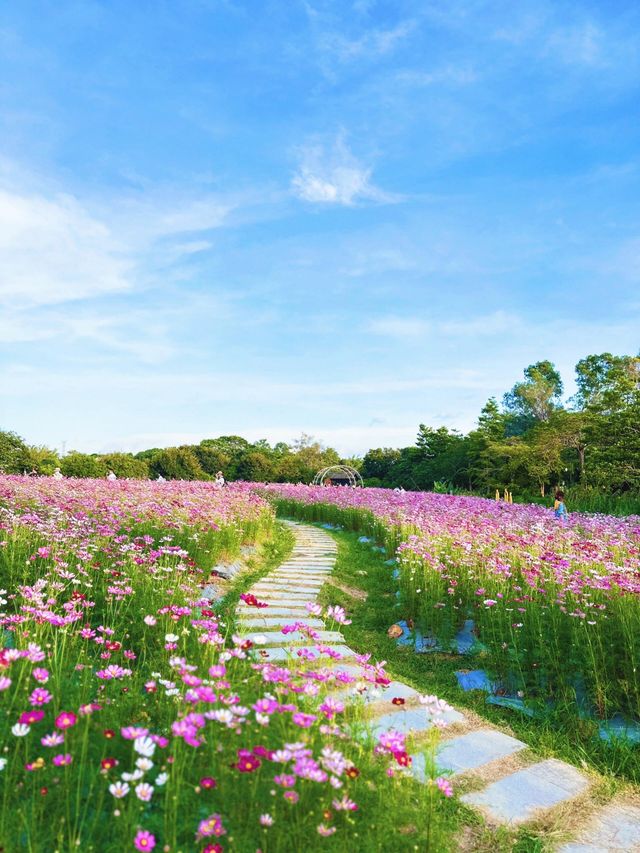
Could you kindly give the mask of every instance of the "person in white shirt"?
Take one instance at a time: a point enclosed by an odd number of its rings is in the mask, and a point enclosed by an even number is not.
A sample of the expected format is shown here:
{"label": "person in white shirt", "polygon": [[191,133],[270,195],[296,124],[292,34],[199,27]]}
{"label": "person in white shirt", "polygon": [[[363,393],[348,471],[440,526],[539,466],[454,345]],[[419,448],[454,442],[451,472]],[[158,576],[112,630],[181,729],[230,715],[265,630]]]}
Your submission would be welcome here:
{"label": "person in white shirt", "polygon": [[219,489],[225,486],[225,480],[222,472],[220,470],[216,475],[214,482],[214,487]]}
{"label": "person in white shirt", "polygon": [[113,481],[117,480],[117,476],[114,472],[110,470],[107,475],[106,479],[109,481]]}

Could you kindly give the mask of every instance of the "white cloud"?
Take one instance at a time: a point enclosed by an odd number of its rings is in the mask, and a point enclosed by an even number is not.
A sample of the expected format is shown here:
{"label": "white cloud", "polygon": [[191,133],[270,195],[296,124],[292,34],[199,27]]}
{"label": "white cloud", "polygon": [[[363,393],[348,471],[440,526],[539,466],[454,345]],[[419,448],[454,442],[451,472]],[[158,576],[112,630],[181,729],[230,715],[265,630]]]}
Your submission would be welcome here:
{"label": "white cloud", "polygon": [[360,200],[369,200],[381,203],[398,202],[400,197],[383,191],[371,183],[372,170],[362,165],[349,149],[341,136],[328,148],[320,144],[306,146],[301,149],[300,165],[292,180],[292,189],[295,195],[308,202],[351,205]]}
{"label": "white cloud", "polygon": [[224,224],[233,204],[211,196],[155,193],[153,199],[148,193],[104,201],[83,198],[51,188],[44,180],[36,187],[37,181],[2,162],[0,173],[0,301],[7,309],[32,311],[37,308],[137,290],[145,278],[141,271],[146,254],[153,251],[155,261],[167,265],[187,256],[210,248],[210,242],[196,237],[178,242],[174,238],[183,235],[201,235]]}
{"label": "white cloud", "polygon": [[406,70],[398,72],[396,78],[399,82],[418,87],[426,87],[441,84],[449,84],[462,86],[471,84],[478,81],[478,74],[470,65],[458,66],[449,64],[431,71]]}
{"label": "white cloud", "polygon": [[4,302],[29,307],[62,302],[126,290],[130,287],[131,260],[126,257],[123,245],[105,223],[95,217],[76,199],[63,195],[45,196],[31,193],[25,194],[0,189],[0,299]]}
{"label": "white cloud", "polygon": [[572,65],[598,66],[607,64],[603,54],[604,36],[602,31],[590,21],[582,24],[566,28],[557,29],[549,35],[546,46],[546,50],[549,55],[559,59],[566,64]]}
{"label": "white cloud", "polygon": [[430,326],[427,322],[418,318],[389,316],[371,320],[367,325],[366,329],[371,333],[384,336],[403,338],[423,338],[429,330]]}
{"label": "white cloud", "polygon": [[403,40],[415,30],[416,22],[412,20],[406,20],[389,29],[367,29],[359,38],[349,39],[340,33],[332,32],[324,32],[320,39],[320,48],[329,53],[342,62],[348,62],[365,58],[377,58],[392,53]]}
{"label": "white cloud", "polygon": [[502,333],[516,333],[522,328],[522,322],[519,317],[501,310],[481,316],[442,322],[438,324],[438,331],[446,335],[474,336],[483,335],[496,335]]}

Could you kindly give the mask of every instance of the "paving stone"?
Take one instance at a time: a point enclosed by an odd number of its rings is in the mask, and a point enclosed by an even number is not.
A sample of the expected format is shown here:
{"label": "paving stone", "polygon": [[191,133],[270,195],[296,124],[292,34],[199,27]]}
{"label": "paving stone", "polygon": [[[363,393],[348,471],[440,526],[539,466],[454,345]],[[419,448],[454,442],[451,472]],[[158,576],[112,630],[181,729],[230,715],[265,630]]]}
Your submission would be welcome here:
{"label": "paving stone", "polygon": [[372,684],[363,680],[360,684],[366,684],[365,691],[355,693],[355,684],[348,685],[344,690],[341,690],[339,695],[344,699],[348,697],[360,698],[368,705],[378,704],[386,710],[398,707],[402,709],[402,706],[395,706],[391,703],[393,698],[402,698],[407,702],[416,701],[419,695],[417,690],[402,682],[392,681],[388,686],[376,685]]}
{"label": "paving stone", "polygon": [[580,772],[570,765],[555,759],[549,759],[509,775],[493,783],[483,790],[464,795],[462,801],[482,811],[491,821],[516,825],[535,818],[539,811],[546,810],[562,802],[577,796],[588,788],[589,782]]}
{"label": "paving stone", "polygon": [[499,731],[490,729],[482,729],[442,742],[438,750],[437,763],[441,769],[459,773],[465,772],[510,755],[526,747],[524,743]]}
{"label": "paving stone", "polygon": [[[401,733],[420,732],[433,727],[433,718],[424,707],[412,708],[400,706],[398,710],[383,715],[372,720],[372,725],[375,735],[393,729]],[[449,723],[462,722],[466,718],[459,712],[452,710],[438,716]]]}
{"label": "paving stone", "polygon": [[294,583],[283,580],[279,581],[275,580],[261,582],[253,586],[252,588],[256,594],[263,591],[269,592],[275,589],[283,589],[285,590],[294,589],[305,592],[307,591],[316,592],[321,588],[324,582],[309,580]]}
{"label": "paving stone", "polygon": [[300,619],[306,621],[309,616],[309,612],[304,606],[298,607],[283,607],[269,606],[265,608],[245,607],[237,608],[238,615],[242,617],[247,616],[254,618],[262,618],[281,617],[293,621]]}
{"label": "paving stone", "polygon": [[594,813],[583,828],[576,840],[563,845],[557,849],[557,853],[600,853],[600,851],[610,851],[610,853],[628,853],[640,851],[640,807],[629,804],[611,802],[606,806]]}
{"label": "paving stone", "polygon": [[[318,652],[318,650],[311,647],[306,647],[306,650],[312,653],[315,657],[310,661],[297,654],[298,648],[294,652],[286,648],[269,647],[261,650],[264,654],[260,655],[266,660],[275,661],[289,660],[299,665],[312,666],[317,663],[328,659],[333,660],[328,654]],[[331,648],[341,654],[343,658],[353,657],[355,653],[345,645],[337,645]]]}
{"label": "paving stone", "polygon": [[304,622],[308,627],[316,629],[322,629],[324,625],[323,621],[318,619],[302,617],[302,618],[284,616],[280,617],[268,616],[270,617],[263,617],[241,618],[241,625],[242,629],[250,628],[256,630],[263,628],[267,629],[273,627],[283,626],[287,624],[291,624],[297,621]]}
{"label": "paving stone", "polygon": [[[257,645],[278,645],[284,642],[291,644],[308,644],[311,640],[299,631],[285,636],[281,631],[253,631],[241,634],[244,638],[249,639]],[[333,631],[319,631],[317,640],[314,641],[325,644],[334,643],[344,643],[344,638],[339,632]]]}

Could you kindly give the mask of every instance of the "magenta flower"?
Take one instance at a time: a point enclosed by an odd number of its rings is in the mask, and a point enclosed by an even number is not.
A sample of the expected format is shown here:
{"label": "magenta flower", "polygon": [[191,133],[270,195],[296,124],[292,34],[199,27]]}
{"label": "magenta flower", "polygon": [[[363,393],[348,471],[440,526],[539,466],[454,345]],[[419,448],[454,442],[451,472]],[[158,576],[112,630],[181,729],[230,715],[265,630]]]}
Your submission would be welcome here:
{"label": "magenta flower", "polygon": [[196,836],[197,840],[207,837],[219,837],[227,833],[223,826],[221,816],[218,814],[213,814],[200,822]]}
{"label": "magenta flower", "polygon": [[28,700],[31,705],[36,707],[48,704],[52,700],[53,696],[46,688],[38,687],[33,690]]}
{"label": "magenta flower", "polygon": [[442,777],[438,777],[436,780],[436,784],[439,790],[443,793],[445,797],[451,797],[453,794],[453,789],[450,781]]}
{"label": "magenta flower", "polygon": [[150,851],[154,849],[156,845],[156,840],[154,835],[148,831],[142,829],[137,832],[133,843],[137,850],[142,851]]}
{"label": "magenta flower", "polygon": [[42,720],[44,716],[44,712],[40,710],[33,710],[22,713],[19,718],[19,722],[25,724],[30,725],[38,722]]}
{"label": "magenta flower", "polygon": [[58,766],[65,766],[71,764],[73,760],[72,755],[67,753],[68,754],[59,754],[53,757],[52,761],[53,765]]}
{"label": "magenta flower", "polygon": [[76,714],[70,711],[62,711],[57,717],[55,721],[55,725],[58,729],[63,730],[70,728],[76,724],[77,720]]}
{"label": "magenta flower", "polygon": [[49,678],[49,673],[47,669],[38,667],[33,670],[32,675],[36,681],[42,684],[46,683]]}
{"label": "magenta flower", "polygon": [[297,712],[292,715],[292,719],[293,723],[303,728],[309,728],[317,718],[317,716],[312,714],[308,714],[301,712]]}

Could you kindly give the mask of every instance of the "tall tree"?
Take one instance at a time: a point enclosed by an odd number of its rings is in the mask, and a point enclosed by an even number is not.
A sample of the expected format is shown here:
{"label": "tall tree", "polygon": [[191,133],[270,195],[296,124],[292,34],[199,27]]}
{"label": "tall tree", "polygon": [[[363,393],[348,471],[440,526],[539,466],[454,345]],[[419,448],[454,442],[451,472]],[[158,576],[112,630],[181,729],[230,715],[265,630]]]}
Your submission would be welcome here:
{"label": "tall tree", "polygon": [[559,373],[549,360],[537,362],[527,367],[524,372],[524,381],[515,384],[511,390],[504,397],[504,406],[509,413],[529,419],[533,422],[549,420],[552,412],[558,408],[563,391],[563,384]]}

